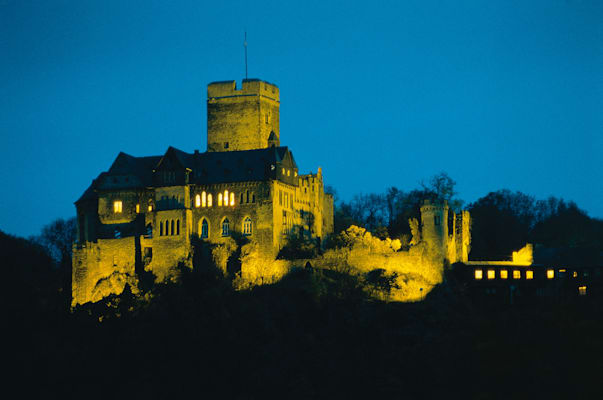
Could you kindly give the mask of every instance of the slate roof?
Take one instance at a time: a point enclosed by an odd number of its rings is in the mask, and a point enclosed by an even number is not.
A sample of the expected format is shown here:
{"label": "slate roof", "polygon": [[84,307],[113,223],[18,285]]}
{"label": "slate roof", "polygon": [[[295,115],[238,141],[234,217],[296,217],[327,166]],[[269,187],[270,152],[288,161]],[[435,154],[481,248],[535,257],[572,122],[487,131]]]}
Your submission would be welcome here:
{"label": "slate roof", "polygon": [[210,184],[255,181],[263,181],[276,178],[275,170],[272,165],[282,164],[294,169],[298,168],[287,146],[241,151],[192,153],[187,153],[170,146],[163,156],[136,157],[120,152],[108,171],[100,174],[76,202],[96,198],[96,190],[108,179],[113,177],[126,176],[133,177],[127,181],[117,184],[114,189],[122,188],[153,187],[153,171],[164,169],[174,169],[174,163],[176,167],[186,168],[192,171],[192,184]]}

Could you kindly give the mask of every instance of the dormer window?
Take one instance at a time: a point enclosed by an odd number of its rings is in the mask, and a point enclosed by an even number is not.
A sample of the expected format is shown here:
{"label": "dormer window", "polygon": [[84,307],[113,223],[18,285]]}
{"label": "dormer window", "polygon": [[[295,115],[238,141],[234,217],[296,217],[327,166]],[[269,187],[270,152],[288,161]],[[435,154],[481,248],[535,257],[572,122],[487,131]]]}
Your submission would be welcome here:
{"label": "dormer window", "polygon": [[118,200],[119,201],[114,201],[113,205],[113,209],[114,213],[121,213],[122,211],[122,201]]}

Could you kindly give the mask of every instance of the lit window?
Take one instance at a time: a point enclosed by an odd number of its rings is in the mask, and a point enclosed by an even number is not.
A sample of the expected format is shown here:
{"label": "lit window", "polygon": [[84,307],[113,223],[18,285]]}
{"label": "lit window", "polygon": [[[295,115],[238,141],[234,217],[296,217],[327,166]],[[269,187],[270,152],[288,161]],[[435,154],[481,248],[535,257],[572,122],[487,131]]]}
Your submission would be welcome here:
{"label": "lit window", "polygon": [[222,206],[222,202],[223,196],[222,198],[222,193],[219,193],[218,198],[218,206]]}
{"label": "lit window", "polygon": [[282,174],[285,175],[285,168],[282,168]]}
{"label": "lit window", "polygon": [[513,273],[513,279],[521,279],[521,271],[518,270],[514,270]]}
{"label": "lit window", "polygon": [[225,190],[224,193],[224,206],[228,206],[229,204],[229,194],[228,190]]}
{"label": "lit window", "polygon": [[246,218],[245,219],[243,225],[243,234],[247,236],[251,235],[252,233],[252,220],[248,217]]}
{"label": "lit window", "polygon": [[288,168],[287,172],[287,176],[290,176],[290,171]]}
{"label": "lit window", "polygon": [[152,205],[149,205],[148,208],[148,212],[151,212],[153,209]]}
{"label": "lit window", "polygon": [[481,280],[483,277],[483,271],[480,269],[476,269],[475,272],[475,279],[477,280]]}
{"label": "lit window", "polygon": [[225,218],[222,224],[222,236],[228,236],[230,235],[229,226],[229,220],[226,218]]}
{"label": "lit window", "polygon": [[578,277],[578,275],[577,271],[573,271],[572,277],[574,278]]}
{"label": "lit window", "polygon": [[297,171],[294,171],[294,176],[297,177],[298,175]]}
{"label": "lit window", "polygon": [[507,279],[508,277],[508,271],[506,270],[500,270],[500,278],[503,279]]}
{"label": "lit window", "polygon": [[114,201],[113,206],[114,213],[121,213],[122,211],[122,201]]}
{"label": "lit window", "polygon": [[212,207],[212,195],[210,194],[208,194],[207,199],[207,203],[208,207]]}
{"label": "lit window", "polygon": [[533,279],[534,274],[532,270],[527,270],[526,273],[526,279],[529,280]]}
{"label": "lit window", "polygon": [[579,295],[582,296],[586,295],[587,291],[587,286],[579,286],[578,289]]}
{"label": "lit window", "polygon": [[548,269],[547,272],[547,279],[553,279],[554,277],[554,270],[552,269]]}
{"label": "lit window", "polygon": [[201,196],[197,194],[195,198],[195,207],[197,207],[197,208],[201,206]]}
{"label": "lit window", "polygon": [[207,205],[207,196],[205,191],[203,191],[201,197],[201,203],[202,207],[206,207]]}
{"label": "lit window", "polygon": [[489,279],[490,280],[495,278],[495,271],[493,270],[488,270],[487,273],[487,279]]}
{"label": "lit window", "polygon": [[208,238],[209,229],[209,225],[206,219],[202,219],[200,231],[200,237],[204,239],[207,238]]}
{"label": "lit window", "polygon": [[230,195],[230,205],[233,206],[235,205],[235,196],[233,192],[231,192]]}
{"label": "lit window", "polygon": [[136,204],[136,213],[139,213],[140,211],[140,204]]}

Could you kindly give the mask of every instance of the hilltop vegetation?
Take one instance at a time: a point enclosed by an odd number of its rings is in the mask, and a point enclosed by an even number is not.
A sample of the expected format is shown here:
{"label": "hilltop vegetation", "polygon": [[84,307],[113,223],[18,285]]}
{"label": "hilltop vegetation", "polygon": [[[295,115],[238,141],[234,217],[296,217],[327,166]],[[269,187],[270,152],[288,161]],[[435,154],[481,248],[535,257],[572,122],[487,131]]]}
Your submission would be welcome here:
{"label": "hilltop vegetation", "polygon": [[[296,399],[371,398],[460,398],[469,399],[598,398],[603,395],[598,376],[603,367],[603,298],[591,296],[564,303],[547,302],[494,306],[475,303],[452,273],[441,271],[433,289],[418,303],[393,302],[397,291],[409,290],[400,271],[380,269],[403,250],[411,249],[412,233],[407,221],[417,216],[420,194],[389,190],[385,208],[360,212],[362,201],[338,203],[336,223],[348,229],[333,239],[330,248],[322,254],[324,264],[292,269],[276,282],[246,288],[229,278],[207,258],[196,259],[194,270],[179,269],[178,280],[158,284],[148,275],[136,289],[143,295],[134,296],[129,287],[120,295],[69,310],[70,243],[73,232],[73,221],[54,221],[38,238],[22,239],[0,232],[3,276],[3,326],[7,335],[4,359],[9,368],[8,381],[18,389],[21,397],[40,396],[48,397],[211,398],[253,399],[278,397]],[[489,258],[517,248],[516,240],[602,251],[601,220],[590,218],[574,204],[551,198],[544,203],[519,193],[499,190],[469,205],[473,219],[473,251]],[[299,242],[283,252],[284,258],[312,258],[321,252],[310,243]],[[460,204],[445,178],[432,181],[432,199],[447,199],[452,204]],[[241,258],[262,264],[250,246],[241,250]],[[377,261],[365,263],[367,254],[382,254]],[[213,261],[226,262],[222,253],[216,249]],[[416,274],[425,275],[418,264]]]}
{"label": "hilltop vegetation", "polygon": [[408,304],[382,301],[375,293],[388,284],[377,277],[332,270],[295,269],[277,283],[236,291],[219,270],[207,265],[194,271],[182,270],[178,282],[154,285],[143,298],[133,296],[130,291],[69,312],[56,261],[46,254],[43,247],[27,240],[0,234],[0,243],[4,254],[5,312],[3,324],[9,334],[5,363],[10,366],[9,380],[24,397],[31,395],[97,398],[105,397],[164,398],[197,397],[247,399],[280,397],[305,399],[320,398],[500,398],[580,398],[602,394],[597,380],[603,353],[603,318],[600,299],[574,304],[535,304],[523,307],[490,309],[471,302],[452,275],[421,302]]}

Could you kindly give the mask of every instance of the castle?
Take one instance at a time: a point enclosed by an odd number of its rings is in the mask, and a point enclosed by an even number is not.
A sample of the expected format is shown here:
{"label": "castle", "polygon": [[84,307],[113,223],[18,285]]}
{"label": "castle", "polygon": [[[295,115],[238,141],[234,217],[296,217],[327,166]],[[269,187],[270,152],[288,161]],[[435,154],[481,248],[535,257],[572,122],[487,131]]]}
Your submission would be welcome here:
{"label": "castle", "polygon": [[196,238],[211,243],[220,243],[234,236],[256,243],[263,253],[274,257],[292,234],[321,242],[333,231],[333,196],[325,193],[321,168],[316,173],[300,174],[292,153],[286,146],[280,146],[279,111],[280,102],[279,89],[276,85],[257,79],[244,79],[240,88],[232,81],[209,83],[207,90],[207,152],[186,153],[170,146],[163,156],[136,157],[123,153],[119,154],[107,172],[102,172],[76,202],[78,234],[73,247],[72,305],[98,300],[112,293],[120,294],[126,283],[133,284],[139,271],[152,272],[159,282],[169,278],[173,267],[179,264],[192,265],[192,240]]}

